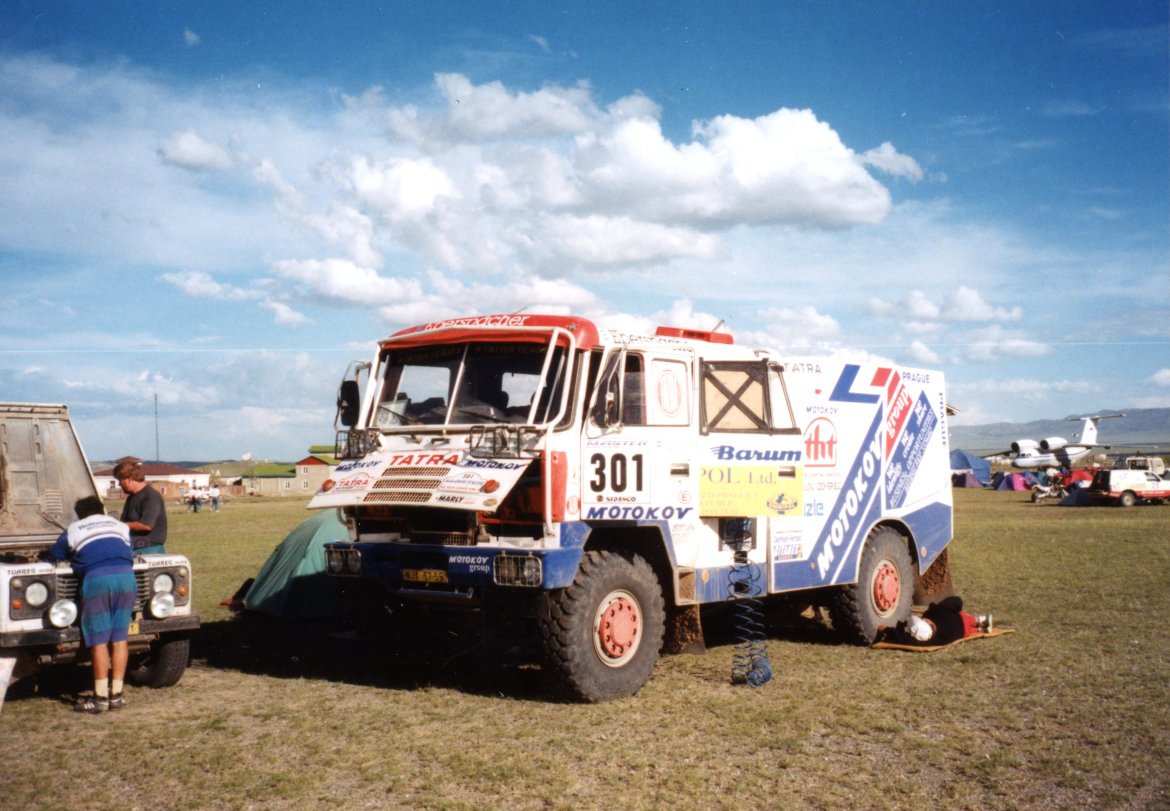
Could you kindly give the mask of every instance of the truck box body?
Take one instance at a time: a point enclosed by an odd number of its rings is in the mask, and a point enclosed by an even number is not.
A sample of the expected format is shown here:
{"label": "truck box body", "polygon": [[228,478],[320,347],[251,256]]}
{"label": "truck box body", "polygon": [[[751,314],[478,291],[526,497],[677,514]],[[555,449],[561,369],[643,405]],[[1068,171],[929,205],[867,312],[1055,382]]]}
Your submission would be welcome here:
{"label": "truck box body", "polygon": [[[942,373],[820,358],[796,358],[736,345],[724,334],[662,328],[648,336],[616,333],[579,318],[515,315],[449,320],[403,331],[381,342],[376,358],[342,387],[346,429],[339,437],[340,464],[309,506],[340,508],[351,538],[328,548],[332,574],[375,582],[389,600],[478,609],[498,591],[556,592],[573,586],[591,549],[643,558],[652,567],[668,610],[733,599],[733,538],[748,543],[748,559],[760,574],[760,595],[858,584],[878,595],[878,614],[906,614],[910,600],[898,593],[928,569],[950,541],[952,507]],[[907,564],[863,562],[866,540],[885,527],[902,537]]]}

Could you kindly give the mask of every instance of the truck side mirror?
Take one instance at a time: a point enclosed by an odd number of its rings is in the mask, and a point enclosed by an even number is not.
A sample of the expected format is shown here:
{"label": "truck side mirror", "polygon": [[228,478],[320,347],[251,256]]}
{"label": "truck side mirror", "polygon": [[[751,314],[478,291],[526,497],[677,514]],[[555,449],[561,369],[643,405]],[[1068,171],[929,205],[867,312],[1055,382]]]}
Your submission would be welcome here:
{"label": "truck side mirror", "polygon": [[360,405],[360,394],[359,385],[356,380],[343,380],[339,388],[337,399],[338,419],[342,425],[351,428],[357,424]]}

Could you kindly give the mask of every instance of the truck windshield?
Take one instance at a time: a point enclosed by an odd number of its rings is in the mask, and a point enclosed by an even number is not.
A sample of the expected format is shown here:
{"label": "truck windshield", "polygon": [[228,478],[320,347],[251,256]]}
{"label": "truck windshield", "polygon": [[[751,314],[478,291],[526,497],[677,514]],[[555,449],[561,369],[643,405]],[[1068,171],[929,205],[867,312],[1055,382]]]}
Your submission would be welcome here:
{"label": "truck windshield", "polygon": [[568,353],[564,347],[552,347],[542,342],[465,342],[464,343],[390,350],[383,357],[383,386],[376,421],[378,428],[417,425],[468,425],[501,423],[542,424],[554,419],[560,411],[565,385]]}

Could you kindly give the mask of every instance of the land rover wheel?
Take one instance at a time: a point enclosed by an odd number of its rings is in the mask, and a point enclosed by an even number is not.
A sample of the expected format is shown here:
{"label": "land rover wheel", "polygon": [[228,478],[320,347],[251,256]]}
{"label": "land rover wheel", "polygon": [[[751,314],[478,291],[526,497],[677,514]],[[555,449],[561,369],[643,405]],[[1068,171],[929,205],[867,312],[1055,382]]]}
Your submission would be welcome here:
{"label": "land rover wheel", "polygon": [[1136,495],[1131,491],[1124,491],[1117,500],[1120,507],[1133,507],[1136,503]]}
{"label": "land rover wheel", "polygon": [[547,611],[543,612],[539,624],[546,662],[555,679],[574,698],[594,702],[634,695],[648,680],[658,659],[664,631],[665,613],[661,587],[649,564],[639,555],[626,556],[610,551],[586,552],[572,586],[548,593]]}
{"label": "land rover wheel", "polygon": [[190,640],[186,638],[162,638],[152,644],[146,656],[128,670],[126,679],[130,684],[155,688],[169,687],[178,683],[186,669],[190,653]]}
{"label": "land rover wheel", "polygon": [[865,645],[873,643],[882,627],[892,627],[909,617],[912,607],[913,569],[906,538],[889,527],[878,527],[869,534],[862,549],[857,582],[839,589],[830,605],[830,613],[834,628],[852,640]]}

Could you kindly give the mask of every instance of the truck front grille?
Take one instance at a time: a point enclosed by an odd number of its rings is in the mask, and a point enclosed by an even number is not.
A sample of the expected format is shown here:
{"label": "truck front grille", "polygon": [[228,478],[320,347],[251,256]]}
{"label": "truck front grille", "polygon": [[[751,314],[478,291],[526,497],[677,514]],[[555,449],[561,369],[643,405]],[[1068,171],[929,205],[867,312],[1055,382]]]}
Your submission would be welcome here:
{"label": "truck front grille", "polygon": [[429,502],[432,494],[440,485],[450,471],[449,466],[427,467],[414,466],[387,469],[371,488],[364,498],[364,503],[381,504],[423,504]]}

